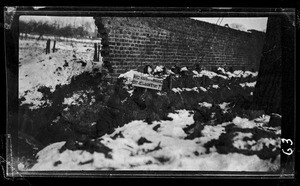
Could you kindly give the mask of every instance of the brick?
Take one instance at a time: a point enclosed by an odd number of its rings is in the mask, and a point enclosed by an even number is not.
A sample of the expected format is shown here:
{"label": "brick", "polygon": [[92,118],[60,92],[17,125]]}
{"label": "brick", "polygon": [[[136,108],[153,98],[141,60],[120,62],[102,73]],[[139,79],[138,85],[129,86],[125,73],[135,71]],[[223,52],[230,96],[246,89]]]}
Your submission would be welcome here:
{"label": "brick", "polygon": [[[109,59],[113,58],[126,60],[127,69],[134,68],[138,65],[146,63],[173,65],[177,63],[188,66],[192,66],[201,59],[203,59],[203,64],[207,66],[216,65],[220,66],[229,65],[243,66],[244,65],[258,66],[261,55],[261,51],[263,44],[262,40],[256,39],[250,34],[237,31],[234,31],[213,25],[191,20],[187,18],[147,18],[133,18],[119,19],[123,24],[122,28],[115,23],[118,19],[112,19],[111,24],[115,26],[110,28],[111,33],[115,33],[109,35],[110,42],[107,44],[116,47],[111,47],[111,52],[113,53]],[[215,36],[212,40],[212,34],[216,29],[217,27],[219,31]],[[149,26],[147,22],[151,22],[151,29]],[[211,45],[214,49],[209,49]],[[132,66],[128,64],[133,63]],[[258,50],[254,49],[261,48]]]}

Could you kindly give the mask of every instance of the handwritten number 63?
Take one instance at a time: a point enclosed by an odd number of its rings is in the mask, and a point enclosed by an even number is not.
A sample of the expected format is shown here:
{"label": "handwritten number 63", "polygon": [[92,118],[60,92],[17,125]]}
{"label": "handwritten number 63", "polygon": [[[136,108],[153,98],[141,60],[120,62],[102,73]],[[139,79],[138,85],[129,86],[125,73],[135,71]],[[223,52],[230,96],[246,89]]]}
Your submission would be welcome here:
{"label": "handwritten number 63", "polygon": [[[294,151],[290,148],[289,148],[285,151],[286,150],[282,149],[282,152],[287,155],[291,155],[293,152]],[[287,139],[283,138],[281,140],[282,143],[289,143],[292,147],[293,143],[291,139]]]}

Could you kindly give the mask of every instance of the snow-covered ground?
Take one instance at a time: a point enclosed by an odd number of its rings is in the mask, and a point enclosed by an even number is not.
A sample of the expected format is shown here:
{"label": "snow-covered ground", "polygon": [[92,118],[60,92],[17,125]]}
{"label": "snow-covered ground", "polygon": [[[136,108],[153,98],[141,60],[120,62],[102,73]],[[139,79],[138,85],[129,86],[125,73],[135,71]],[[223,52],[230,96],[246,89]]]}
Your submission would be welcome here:
{"label": "snow-covered ground", "polygon": [[[154,122],[150,125],[142,121],[133,121],[121,127],[117,128],[115,132],[97,139],[102,144],[111,150],[107,154],[100,152],[91,153],[83,150],[75,150],[77,151],[66,150],[61,153],[58,151],[66,142],[60,142],[49,145],[38,153],[38,162],[29,170],[130,170],[185,170],[214,171],[268,171],[277,170],[280,165],[280,160],[279,155],[274,161],[261,159],[256,155],[246,155],[239,153],[219,154],[213,146],[208,154],[204,144],[214,139],[218,139],[222,133],[225,133],[225,127],[232,122],[222,123],[214,126],[206,125],[201,132],[202,136],[191,140],[185,139],[186,134],[183,129],[188,126],[194,123],[192,112],[185,110],[178,110],[177,113],[170,113],[169,117],[173,119],[172,121],[158,121]],[[275,149],[280,147],[280,139],[262,138],[257,141],[250,139],[244,140],[245,137],[251,138],[253,133],[245,132],[238,132],[232,140],[233,146],[239,149],[250,149],[255,151],[259,151],[265,146],[273,145]],[[259,122],[249,121],[248,119],[236,117],[233,121],[237,128],[255,128],[262,127],[268,120],[267,115],[264,119],[260,118]]]}
{"label": "snow-covered ground", "polygon": [[[57,42],[56,45],[56,49],[58,49],[55,53],[45,54],[44,50],[46,45],[45,41],[25,40],[20,40],[19,42],[20,46],[19,51],[19,98],[23,97],[22,104],[32,104],[31,109],[37,109],[47,101],[42,100],[43,94],[37,90],[43,86],[50,88],[51,93],[55,91],[56,85],[65,85],[70,83],[71,78],[85,72],[91,72],[95,68],[101,68],[102,62],[93,62],[93,43],[88,44],[86,43]],[[49,106],[51,103],[47,103]]]}

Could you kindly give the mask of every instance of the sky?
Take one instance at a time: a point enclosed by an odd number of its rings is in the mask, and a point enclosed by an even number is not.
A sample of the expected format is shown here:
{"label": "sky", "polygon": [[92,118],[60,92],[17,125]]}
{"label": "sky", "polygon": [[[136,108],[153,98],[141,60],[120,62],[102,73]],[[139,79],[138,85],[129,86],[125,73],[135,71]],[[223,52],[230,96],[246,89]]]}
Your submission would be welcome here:
{"label": "sky", "polygon": [[[230,24],[234,23],[241,24],[246,27],[247,30],[254,29],[259,31],[263,31],[266,30],[267,21],[267,17],[251,17],[253,18],[245,17],[224,17],[220,25],[223,26],[226,24],[230,25]],[[220,17],[204,17],[201,18],[197,17],[193,17],[193,19],[194,19],[211,23],[216,24],[219,18]]]}

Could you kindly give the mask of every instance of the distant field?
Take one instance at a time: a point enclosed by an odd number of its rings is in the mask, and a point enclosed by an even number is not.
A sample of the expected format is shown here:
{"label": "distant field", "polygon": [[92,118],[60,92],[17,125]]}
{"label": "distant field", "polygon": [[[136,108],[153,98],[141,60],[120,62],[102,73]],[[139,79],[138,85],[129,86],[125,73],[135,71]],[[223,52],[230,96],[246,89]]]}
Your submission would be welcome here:
{"label": "distant field", "polygon": [[[44,35],[39,39],[43,40],[52,39],[50,40],[64,41],[73,42],[90,43],[97,43],[101,42],[101,38],[92,39],[84,38],[75,38],[59,37],[47,35]],[[41,36],[34,34],[27,34],[27,37],[25,33],[20,33],[20,39],[37,39]]]}

